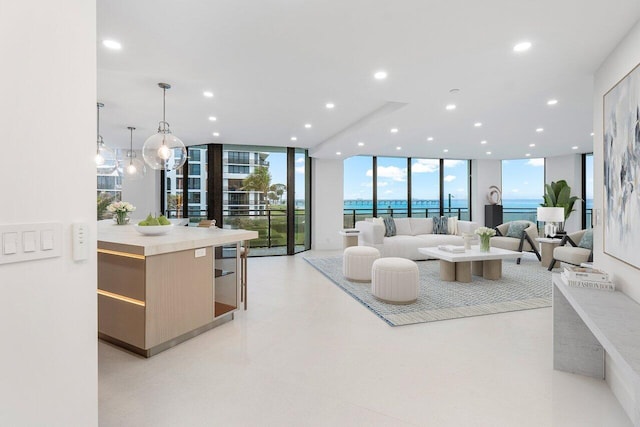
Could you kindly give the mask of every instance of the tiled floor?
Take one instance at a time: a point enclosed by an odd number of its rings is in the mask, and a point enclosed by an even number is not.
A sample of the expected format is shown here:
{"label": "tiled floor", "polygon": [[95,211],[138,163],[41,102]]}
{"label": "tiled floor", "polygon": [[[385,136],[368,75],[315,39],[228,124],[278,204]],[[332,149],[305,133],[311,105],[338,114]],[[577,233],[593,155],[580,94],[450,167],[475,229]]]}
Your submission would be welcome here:
{"label": "tiled floor", "polygon": [[540,309],[391,328],[312,268],[300,256],[249,259],[249,311],[239,313],[234,320],[147,360],[99,342],[99,398],[100,426],[314,426],[627,426],[631,424],[605,382],[552,370],[551,309]]}

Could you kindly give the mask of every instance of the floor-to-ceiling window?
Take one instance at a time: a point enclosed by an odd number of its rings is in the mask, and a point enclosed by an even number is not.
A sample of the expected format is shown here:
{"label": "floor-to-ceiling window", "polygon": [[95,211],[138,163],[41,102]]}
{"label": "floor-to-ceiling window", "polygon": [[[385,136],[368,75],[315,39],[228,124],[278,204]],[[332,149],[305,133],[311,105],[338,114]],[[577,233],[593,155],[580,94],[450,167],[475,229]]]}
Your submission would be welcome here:
{"label": "floor-to-ceiling window", "polygon": [[507,222],[515,220],[528,220],[536,223],[536,214],[537,208],[543,200],[544,190],[544,168],[545,162],[544,158],[532,158],[528,159],[515,159],[502,161],[502,190],[503,222]]}
{"label": "floor-to-ceiling window", "polygon": [[294,156],[294,181],[295,185],[294,198],[295,202],[294,213],[295,245],[294,252],[299,252],[310,248],[311,231],[310,214],[310,204],[307,196],[310,191],[310,175],[307,171],[309,164],[309,159],[307,155],[307,151],[303,149],[296,149]]}
{"label": "floor-to-ceiling window", "polygon": [[584,154],[584,159],[583,163],[584,165],[583,172],[584,176],[583,181],[584,182],[583,189],[584,194],[583,195],[584,203],[583,228],[589,228],[593,227],[593,193],[594,187],[593,154]]}
{"label": "floor-to-ceiling window", "polygon": [[187,179],[187,205],[189,221],[189,226],[197,226],[200,220],[207,218],[207,184],[208,174],[207,155],[208,147],[205,145],[188,147],[188,155],[187,166],[188,170]]}
{"label": "floor-to-ceiling window", "polygon": [[445,159],[442,176],[443,186],[443,212],[445,216],[450,216],[457,217],[462,220],[470,220],[469,185],[469,160],[461,160]]}
{"label": "floor-to-ceiling window", "polygon": [[411,158],[411,217],[430,217],[440,215],[440,159],[431,159]]}
{"label": "floor-to-ceiling window", "polygon": [[407,198],[407,159],[395,157],[377,157],[377,180],[376,184],[377,192],[377,212],[378,216],[406,217],[408,215]]}
{"label": "floor-to-ceiling window", "polygon": [[356,222],[365,218],[373,216],[373,157],[369,156],[353,156],[344,160],[343,191],[344,204],[343,207],[343,213],[344,217],[343,222],[345,228],[353,228]]}

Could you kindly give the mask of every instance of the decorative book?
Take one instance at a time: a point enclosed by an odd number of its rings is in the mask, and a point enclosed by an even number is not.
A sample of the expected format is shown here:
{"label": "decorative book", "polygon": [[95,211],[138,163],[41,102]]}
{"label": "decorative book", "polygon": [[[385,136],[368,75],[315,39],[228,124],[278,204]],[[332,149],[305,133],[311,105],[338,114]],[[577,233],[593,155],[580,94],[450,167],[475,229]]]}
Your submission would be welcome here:
{"label": "decorative book", "polygon": [[448,252],[457,253],[463,253],[466,251],[465,250],[464,246],[446,245],[440,245],[439,244],[438,249]]}
{"label": "decorative book", "polygon": [[574,279],[568,278],[565,271],[560,276],[564,284],[571,287],[594,289],[600,290],[615,291],[615,284],[609,281],[594,281],[590,280]]}
{"label": "decorative book", "polygon": [[567,278],[573,280],[583,280],[592,281],[607,282],[609,281],[609,277],[607,273],[603,271],[594,268],[584,267],[570,266],[564,267],[564,272]]}

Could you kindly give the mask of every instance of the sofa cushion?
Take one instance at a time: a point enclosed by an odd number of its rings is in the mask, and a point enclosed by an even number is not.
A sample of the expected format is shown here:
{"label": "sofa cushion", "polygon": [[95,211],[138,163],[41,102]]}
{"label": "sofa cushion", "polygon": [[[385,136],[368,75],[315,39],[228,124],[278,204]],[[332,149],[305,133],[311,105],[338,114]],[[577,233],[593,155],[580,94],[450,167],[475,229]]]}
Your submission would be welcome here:
{"label": "sofa cushion", "polygon": [[385,217],[384,219],[385,231],[385,237],[389,237],[397,235],[396,234],[396,228],[394,220],[392,217]]}
{"label": "sofa cushion", "polygon": [[593,229],[589,229],[584,233],[582,238],[578,244],[578,247],[588,249],[590,250],[593,249]]}
{"label": "sofa cushion", "polygon": [[447,224],[448,234],[454,235],[458,234],[458,226],[457,228],[458,222],[458,218],[454,217],[449,217],[448,220],[448,226]]}
{"label": "sofa cushion", "polygon": [[413,235],[428,234],[433,234],[433,218],[409,218],[412,232]]}
{"label": "sofa cushion", "polygon": [[509,227],[505,236],[520,239],[523,235],[525,229],[529,227],[530,223],[523,221],[514,221],[509,224]]}
{"label": "sofa cushion", "polygon": [[396,218],[398,219],[394,219],[396,230],[396,235],[413,235],[413,234],[409,218]]}
{"label": "sofa cushion", "polygon": [[448,234],[448,218],[444,216],[440,217],[434,217],[433,220],[433,234]]}

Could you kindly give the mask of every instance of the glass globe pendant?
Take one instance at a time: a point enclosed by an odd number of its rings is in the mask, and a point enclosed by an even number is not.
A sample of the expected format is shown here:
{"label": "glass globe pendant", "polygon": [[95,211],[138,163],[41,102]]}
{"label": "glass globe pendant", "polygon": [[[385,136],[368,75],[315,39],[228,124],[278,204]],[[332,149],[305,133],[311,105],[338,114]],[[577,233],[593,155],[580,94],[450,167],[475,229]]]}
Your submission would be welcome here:
{"label": "glass globe pendant", "polygon": [[127,152],[126,159],[123,159],[118,165],[118,174],[126,180],[131,181],[141,180],[146,175],[146,167],[144,162],[138,158],[132,146],[133,134],[135,127],[128,127],[131,133],[130,142],[130,148]]}
{"label": "glass globe pendant", "polygon": [[115,171],[118,165],[116,154],[115,152],[106,146],[100,133],[100,108],[104,107],[104,103],[97,103],[97,135],[95,161],[97,169],[97,174],[102,175],[110,175]]}
{"label": "glass globe pendant", "polygon": [[158,86],[163,89],[163,120],[159,122],[158,133],[150,137],[145,141],[142,152],[144,160],[152,169],[169,171],[177,169],[185,164],[187,156],[187,151],[183,142],[171,133],[168,122],[165,121],[166,99],[166,90],[171,88],[170,84],[162,83],[158,83]]}

